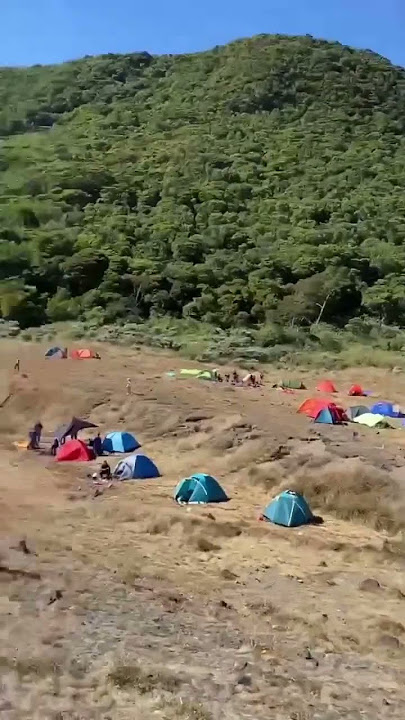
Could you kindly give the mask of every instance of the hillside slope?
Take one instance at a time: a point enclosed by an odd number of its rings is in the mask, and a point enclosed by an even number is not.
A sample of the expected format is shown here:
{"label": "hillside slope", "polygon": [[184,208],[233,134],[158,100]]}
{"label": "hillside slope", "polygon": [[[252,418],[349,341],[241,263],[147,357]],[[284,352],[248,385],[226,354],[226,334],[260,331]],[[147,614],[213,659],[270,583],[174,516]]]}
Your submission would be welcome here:
{"label": "hillside slope", "polygon": [[23,325],[80,317],[105,322],[165,313],[201,319],[225,326],[269,321],[307,325],[319,318],[340,325],[358,314],[371,314],[386,322],[405,324],[405,195],[405,71],[376,55],[305,37],[261,36],[195,55],[153,57],[147,53],[88,58],[58,66],[0,70],[0,310],[3,317],[17,320]]}

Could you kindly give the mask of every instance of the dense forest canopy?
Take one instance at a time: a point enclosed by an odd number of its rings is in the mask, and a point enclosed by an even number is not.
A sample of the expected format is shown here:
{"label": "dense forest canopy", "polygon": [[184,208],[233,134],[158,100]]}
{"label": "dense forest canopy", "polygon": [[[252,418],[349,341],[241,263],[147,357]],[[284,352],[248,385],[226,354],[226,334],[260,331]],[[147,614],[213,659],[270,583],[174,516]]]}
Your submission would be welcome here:
{"label": "dense forest canopy", "polygon": [[342,326],[354,316],[369,315],[388,323],[405,324],[405,71],[375,54],[305,37],[260,36],[194,55],[152,57],[147,52],[86,58],[56,66],[0,69],[0,315],[25,326],[75,318],[98,319],[101,324],[166,314],[199,319],[225,327],[270,322],[308,326],[319,319]]}

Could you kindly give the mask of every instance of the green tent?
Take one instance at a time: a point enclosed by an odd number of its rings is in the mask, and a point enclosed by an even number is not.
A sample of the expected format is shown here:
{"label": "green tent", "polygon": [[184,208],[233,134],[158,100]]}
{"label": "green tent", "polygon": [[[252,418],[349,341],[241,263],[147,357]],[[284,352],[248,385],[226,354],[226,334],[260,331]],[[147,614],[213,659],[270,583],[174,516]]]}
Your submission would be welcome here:
{"label": "green tent", "polygon": [[209,370],[191,369],[181,369],[179,375],[180,378],[185,379],[192,379],[194,378],[204,380],[213,381],[216,379],[214,371]]}
{"label": "green tent", "polygon": [[280,387],[284,389],[292,389],[301,390],[306,389],[304,384],[300,380],[292,379],[286,379],[288,380],[284,380],[280,381],[279,386]]}

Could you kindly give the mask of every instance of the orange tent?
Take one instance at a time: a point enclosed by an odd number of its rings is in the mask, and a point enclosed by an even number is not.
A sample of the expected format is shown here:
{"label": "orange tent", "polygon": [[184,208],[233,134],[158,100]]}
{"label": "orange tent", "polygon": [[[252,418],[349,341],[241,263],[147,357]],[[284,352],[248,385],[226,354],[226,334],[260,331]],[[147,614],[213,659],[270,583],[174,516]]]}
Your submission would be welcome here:
{"label": "orange tent", "polygon": [[69,356],[73,359],[92,359],[97,358],[97,354],[93,351],[89,349],[80,349],[76,350],[72,350]]}
{"label": "orange tent", "polygon": [[298,413],[304,414],[309,417],[314,418],[318,415],[320,411],[328,407],[330,403],[325,399],[306,399],[298,409]]}
{"label": "orange tent", "polygon": [[349,390],[348,395],[351,396],[364,396],[364,391],[360,385],[356,385],[355,383]]}
{"label": "orange tent", "polygon": [[331,381],[327,380],[326,380],[319,382],[316,389],[321,392],[330,393],[336,393],[337,391],[334,385]]}

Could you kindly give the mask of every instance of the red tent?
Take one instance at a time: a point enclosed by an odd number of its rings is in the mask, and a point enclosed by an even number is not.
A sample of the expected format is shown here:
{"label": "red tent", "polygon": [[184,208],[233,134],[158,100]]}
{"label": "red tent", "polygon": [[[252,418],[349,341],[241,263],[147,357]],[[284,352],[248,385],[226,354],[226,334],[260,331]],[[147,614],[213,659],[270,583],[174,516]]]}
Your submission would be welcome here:
{"label": "red tent", "polygon": [[349,420],[348,419],[345,412],[343,408],[334,404],[335,403],[329,403],[328,407],[334,419],[334,422],[337,423],[347,422]]}
{"label": "red tent", "polygon": [[354,384],[349,390],[348,395],[351,396],[364,396],[364,392],[361,386]]}
{"label": "red tent", "polygon": [[316,389],[321,392],[330,393],[336,393],[337,391],[334,385],[331,381],[327,380],[326,380],[319,382]]}
{"label": "red tent", "polygon": [[76,439],[77,440],[71,440],[60,446],[57,452],[56,461],[89,461],[95,458],[94,454],[91,448],[81,441]]}
{"label": "red tent", "polygon": [[330,404],[328,400],[324,399],[308,399],[302,403],[298,410],[298,413],[305,414],[309,417],[314,418],[318,415],[321,410],[328,408]]}
{"label": "red tent", "polygon": [[97,354],[91,350],[89,349],[80,349],[76,350],[72,350],[69,356],[73,359],[92,359],[97,358]]}

